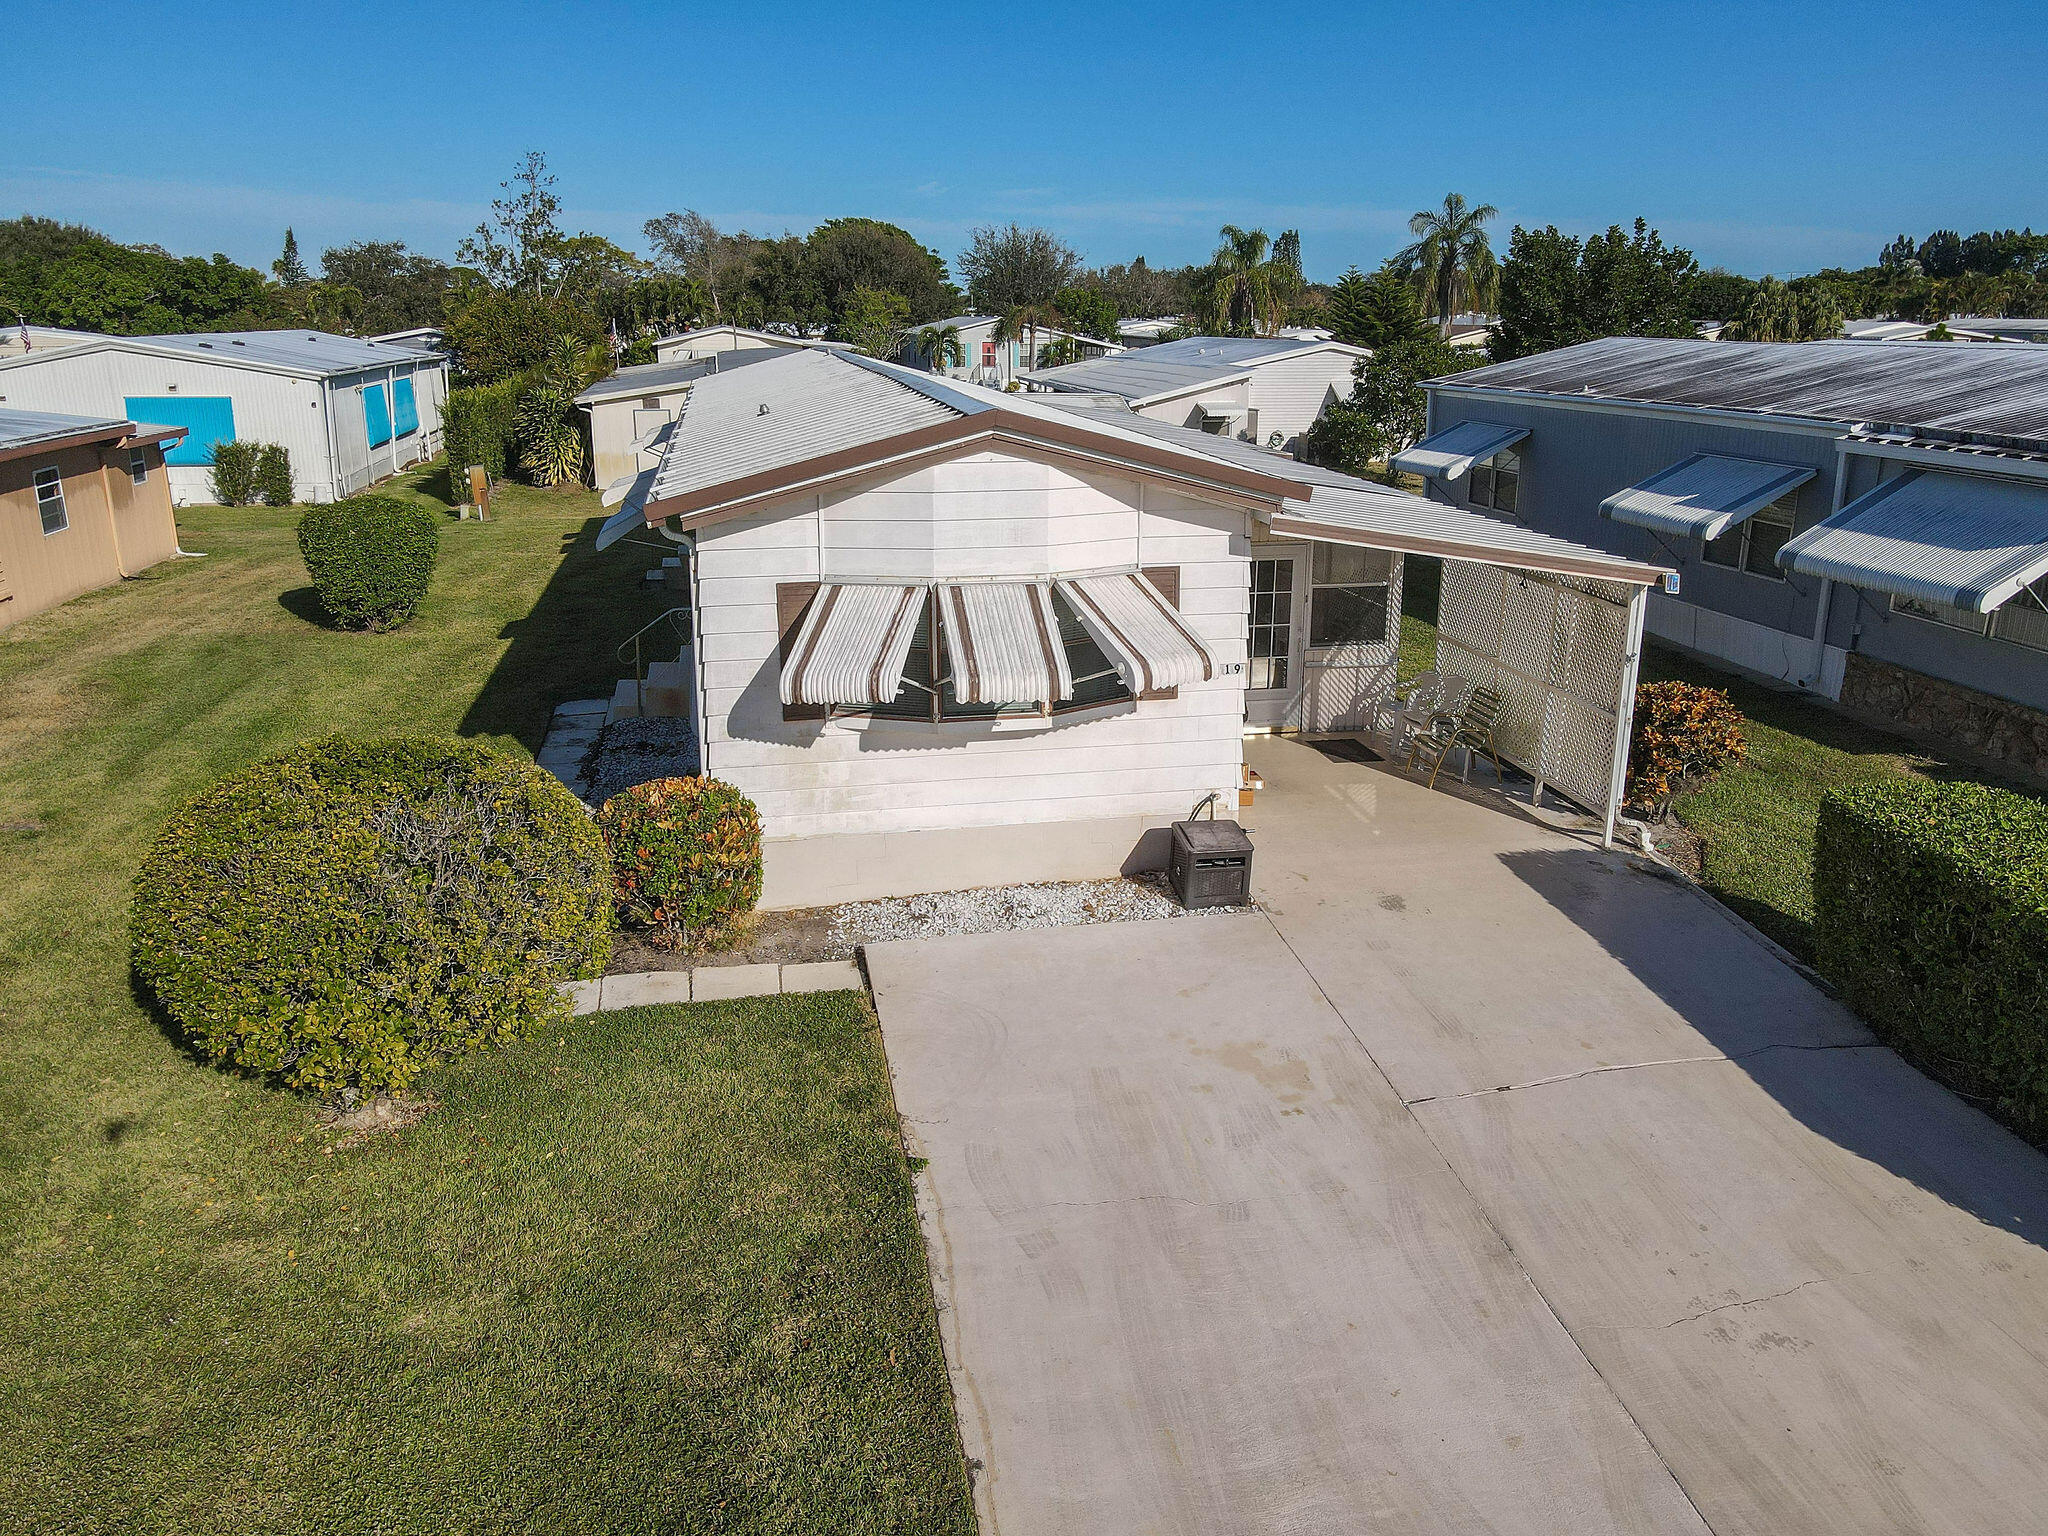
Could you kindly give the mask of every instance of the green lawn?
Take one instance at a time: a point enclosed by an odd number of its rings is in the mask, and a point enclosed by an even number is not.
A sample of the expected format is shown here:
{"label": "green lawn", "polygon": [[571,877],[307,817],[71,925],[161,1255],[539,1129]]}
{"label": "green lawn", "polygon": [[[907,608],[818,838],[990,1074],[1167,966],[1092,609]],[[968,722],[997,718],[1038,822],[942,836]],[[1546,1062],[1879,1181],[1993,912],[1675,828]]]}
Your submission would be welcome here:
{"label": "green lawn", "polygon": [[968,1531],[972,1525],[910,1192],[873,1019],[857,994],[603,1015],[429,1075],[440,1108],[412,1130],[337,1149],[300,1101],[192,1062],[130,995],[124,928],[133,869],[167,808],[220,774],[311,733],[333,730],[461,732],[529,752],[558,699],[607,692],[620,671],[612,646],[666,600],[634,589],[654,550],[590,551],[596,497],[507,490],[493,523],[447,524],[435,588],[414,624],[389,636],[340,635],[313,623],[288,511],[198,509],[180,516],[183,544],[205,551],[0,634],[0,1228],[0,1531]]}

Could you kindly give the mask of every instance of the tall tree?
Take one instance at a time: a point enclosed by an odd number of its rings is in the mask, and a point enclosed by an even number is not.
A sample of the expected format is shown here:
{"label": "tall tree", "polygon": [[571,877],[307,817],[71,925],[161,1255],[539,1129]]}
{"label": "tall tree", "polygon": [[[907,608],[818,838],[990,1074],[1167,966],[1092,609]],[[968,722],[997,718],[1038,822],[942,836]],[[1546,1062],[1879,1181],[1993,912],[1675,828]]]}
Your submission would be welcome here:
{"label": "tall tree", "polygon": [[1065,317],[1048,302],[1019,305],[1002,315],[993,331],[993,338],[1000,343],[1018,339],[1024,343],[1023,356],[1025,368],[1036,367],[1038,354],[1037,335],[1041,329],[1066,329]]}
{"label": "tall tree", "polygon": [[1490,310],[1497,292],[1497,265],[1484,225],[1499,215],[1493,204],[1468,205],[1460,193],[1447,194],[1441,209],[1417,211],[1409,221],[1410,232],[1419,237],[1394,258],[1414,284],[1425,311],[1437,320],[1442,334],[1447,337],[1454,317],[1465,310]]}
{"label": "tall tree", "polygon": [[1064,287],[1052,297],[1051,304],[1067,321],[1067,330],[1113,343],[1118,340],[1120,315],[1116,305],[1106,292],[1092,284]]}
{"label": "tall tree", "polygon": [[951,324],[926,326],[917,333],[916,342],[917,350],[931,372],[940,373],[951,367],[964,366],[965,356],[959,328]]}
{"label": "tall tree", "polygon": [[1434,340],[1437,335],[1422,314],[1411,287],[1396,271],[1384,266],[1368,277],[1351,267],[1331,291],[1326,307],[1326,322],[1336,340],[1376,351],[1394,345]]}
{"label": "tall tree", "polygon": [[1963,240],[1955,230],[1936,230],[1919,248],[1917,258],[1925,275],[1931,278],[1946,278],[1958,275],[1964,270]]}
{"label": "tall tree", "polygon": [[1699,273],[1692,252],[1664,245],[1658,232],[1637,218],[1631,235],[1618,226],[1583,242],[1550,226],[1540,230],[1514,229],[1498,281],[1499,324],[1490,345],[1497,361],[1554,349],[1599,337],[1622,335],[1688,337],[1695,333],[1691,291]]}
{"label": "tall tree", "polygon": [[1917,272],[1918,268],[1918,245],[1909,234],[1901,234],[1885,246],[1880,254],[1878,265],[1888,271],[1903,271],[1910,267]]}
{"label": "tall tree", "polygon": [[1272,257],[1270,239],[1262,229],[1246,230],[1234,225],[1223,225],[1219,231],[1221,241],[1210,261],[1200,314],[1201,322],[1224,334],[1273,336],[1279,328],[1292,292],[1294,275],[1279,267]]}
{"label": "tall tree", "polygon": [[280,256],[272,265],[272,272],[280,284],[289,288],[302,287],[310,281],[310,275],[300,256],[294,230],[288,226]]}
{"label": "tall tree", "polygon": [[1757,342],[1796,342],[1838,338],[1845,318],[1830,285],[1807,278],[1789,284],[1769,274],[1758,283],[1744,310],[1722,331],[1723,339]]}
{"label": "tall tree", "polygon": [[508,195],[492,201],[493,218],[481,224],[458,248],[459,258],[482,273],[497,289],[522,291],[537,299],[545,296],[556,273],[563,234],[557,222],[560,204],[552,189],[555,182],[542,152],[532,149],[501,188]]}
{"label": "tall tree", "polygon": [[869,357],[886,360],[899,350],[910,314],[908,301],[896,293],[861,286],[849,295],[844,314],[836,327],[837,337]]}
{"label": "tall tree", "polygon": [[856,291],[863,288],[897,294],[908,303],[913,323],[949,315],[962,300],[941,258],[896,225],[861,217],[828,220],[812,231],[804,242],[808,274],[819,290],[824,309],[843,325]]}
{"label": "tall tree", "polygon": [[968,300],[980,312],[1000,315],[1023,305],[1050,303],[1058,291],[1070,285],[1083,268],[1079,254],[1052,232],[1039,227],[1023,227],[1013,221],[1005,227],[981,226],[971,231],[969,247],[959,257],[957,266],[968,285]]}
{"label": "tall tree", "polygon": [[723,233],[708,217],[688,208],[645,221],[642,232],[655,252],[655,266],[699,283],[710,301],[711,318],[718,324],[737,317],[729,312],[744,305],[744,293],[758,240],[742,231],[736,234]]}
{"label": "tall tree", "polygon": [[452,277],[450,266],[434,258],[409,252],[403,241],[362,241],[323,251],[322,282],[349,287],[360,296],[361,307],[357,322],[363,331],[374,334],[440,324]]}

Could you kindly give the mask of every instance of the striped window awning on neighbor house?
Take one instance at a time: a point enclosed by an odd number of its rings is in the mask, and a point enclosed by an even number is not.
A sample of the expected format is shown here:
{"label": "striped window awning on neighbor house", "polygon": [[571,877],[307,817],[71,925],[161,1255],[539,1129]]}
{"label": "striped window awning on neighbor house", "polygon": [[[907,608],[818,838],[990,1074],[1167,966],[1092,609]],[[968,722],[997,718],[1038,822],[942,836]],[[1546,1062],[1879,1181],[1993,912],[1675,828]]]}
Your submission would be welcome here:
{"label": "striped window awning on neighbor house", "polygon": [[1048,582],[986,581],[941,585],[937,591],[947,668],[955,698],[962,704],[1048,704],[1072,696],[1073,681],[1060,636],[1060,627]]}
{"label": "striped window awning on neighbor house", "polygon": [[2048,572],[2048,483],[2001,479],[1915,468],[1885,482],[1785,544],[1775,558],[1786,570],[1974,613],[1991,613]]}
{"label": "striped window awning on neighbor house", "polygon": [[1814,478],[1816,471],[1811,467],[1764,462],[1700,452],[1606,498],[1600,505],[1600,514],[1615,521],[1672,537],[1711,541]]}
{"label": "striped window awning on neighbor house", "polygon": [[822,584],[806,611],[780,674],[780,698],[786,706],[872,705],[894,700],[903,685],[909,653],[918,627],[927,589],[924,585],[862,584]]}
{"label": "striped window awning on neighbor house", "polygon": [[1061,578],[1057,584],[1081,623],[1133,692],[1141,694],[1209,680],[1217,674],[1214,659],[1158,588],[1140,572]]}
{"label": "striped window awning on neighbor house", "polygon": [[1529,428],[1476,420],[1463,422],[1432,434],[1394,456],[1391,463],[1394,469],[1431,478],[1455,481],[1476,465],[1519,443],[1531,434]]}

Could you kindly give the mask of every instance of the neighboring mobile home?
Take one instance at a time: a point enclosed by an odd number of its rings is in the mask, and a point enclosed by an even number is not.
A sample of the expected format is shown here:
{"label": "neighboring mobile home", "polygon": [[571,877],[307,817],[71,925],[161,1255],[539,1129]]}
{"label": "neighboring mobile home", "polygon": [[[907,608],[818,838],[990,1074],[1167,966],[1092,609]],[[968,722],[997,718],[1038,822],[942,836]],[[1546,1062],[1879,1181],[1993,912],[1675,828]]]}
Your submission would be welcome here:
{"label": "neighboring mobile home", "polygon": [[711,353],[707,356],[619,368],[611,375],[585,388],[574,399],[589,421],[594,484],[603,488],[643,467],[640,457],[655,432],[677,416],[696,381],[708,374],[762,361],[780,355],[782,349],[750,348]]}
{"label": "neighboring mobile home", "polygon": [[178,540],[164,460],[164,448],[183,437],[183,428],[67,416],[0,408],[0,628],[5,628],[81,594],[131,576],[177,552]]}
{"label": "neighboring mobile home", "polygon": [[928,361],[919,350],[919,336],[929,328],[956,330],[961,350],[959,363],[947,363],[944,374],[990,388],[1003,388],[1034,367],[1034,359],[1048,349],[1070,344],[1076,359],[1090,359],[1124,352],[1123,345],[1042,325],[1016,337],[998,338],[1002,323],[999,316],[963,314],[908,327],[898,359],[909,366],[926,366]]}
{"label": "neighboring mobile home", "polygon": [[825,344],[808,338],[748,329],[732,325],[716,325],[686,331],[661,338],[655,343],[656,361],[661,363],[703,361],[718,355],[752,351],[780,352]]}
{"label": "neighboring mobile home", "polygon": [[1037,390],[1117,396],[1143,416],[1289,451],[1329,405],[1350,394],[1354,366],[1371,355],[1368,350],[1331,340],[1197,336],[1146,347],[1139,351],[1025,373],[1025,382]]}
{"label": "neighboring mobile home", "polygon": [[1652,595],[1648,628],[1665,641],[2048,776],[2048,349],[2025,345],[1844,341],[1792,344],[1613,338],[1453,375],[1430,384],[1429,435],[1394,463],[1428,478],[1429,495],[1448,504],[1507,515],[1535,529],[1676,567],[1680,590]]}
{"label": "neighboring mobile home", "polygon": [[38,350],[0,360],[0,405],[105,418],[125,417],[185,427],[186,435],[168,457],[172,498],[180,505],[212,502],[210,475],[215,443],[231,440],[281,444],[290,454],[298,501],[323,502],[350,495],[439,451],[449,364],[442,355],[416,348],[300,330],[100,338],[53,353]]}
{"label": "neighboring mobile home", "polygon": [[[1614,802],[1643,590],[1662,570],[1100,403],[995,391],[848,354],[797,352],[699,378],[655,465],[638,476],[598,542],[652,526],[688,551],[693,595],[694,712],[704,771],[744,789],[765,818],[768,905],[785,906],[1030,879],[1096,876],[1161,862],[1164,827],[1214,796],[1227,815],[1239,791],[1246,729],[1370,730],[1394,682],[1403,554],[1430,553],[1469,575],[1470,602],[1446,621],[1447,652],[1467,675],[1513,695],[1503,732],[1511,759],[1596,811]],[[1509,589],[1548,658],[1559,613],[1587,611],[1557,677],[1510,679]]]}

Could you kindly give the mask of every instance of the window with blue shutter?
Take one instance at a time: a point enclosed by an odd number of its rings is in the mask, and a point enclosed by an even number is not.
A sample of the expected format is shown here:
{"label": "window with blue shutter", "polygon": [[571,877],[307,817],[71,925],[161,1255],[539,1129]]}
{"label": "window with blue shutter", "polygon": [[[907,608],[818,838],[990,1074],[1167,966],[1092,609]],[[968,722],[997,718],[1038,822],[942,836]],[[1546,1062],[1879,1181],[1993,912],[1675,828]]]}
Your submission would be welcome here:
{"label": "window with blue shutter", "polygon": [[393,385],[396,435],[402,438],[416,432],[420,427],[413,379],[409,376],[396,379]]}
{"label": "window with blue shutter", "polygon": [[383,384],[364,386],[362,398],[368,445],[373,448],[391,442],[392,428],[389,399]]}
{"label": "window with blue shutter", "polygon": [[164,459],[168,466],[213,464],[215,444],[235,439],[235,423],[232,399],[226,397],[168,396],[164,397],[126,397],[123,408],[128,419],[140,424],[186,427],[187,435],[180,441],[166,448]]}

